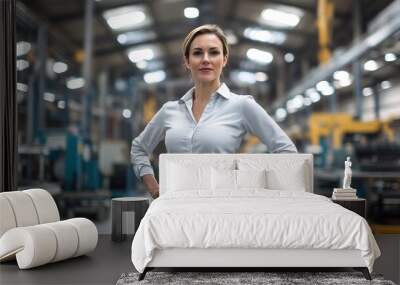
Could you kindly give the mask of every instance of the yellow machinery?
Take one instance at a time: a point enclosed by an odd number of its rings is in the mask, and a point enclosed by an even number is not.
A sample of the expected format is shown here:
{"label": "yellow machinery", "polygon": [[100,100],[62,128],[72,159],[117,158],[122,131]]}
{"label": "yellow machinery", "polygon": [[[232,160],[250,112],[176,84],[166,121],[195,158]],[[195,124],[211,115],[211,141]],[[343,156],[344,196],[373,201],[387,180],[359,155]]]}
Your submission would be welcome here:
{"label": "yellow machinery", "polygon": [[[341,183],[343,170],[343,162],[348,155],[352,155],[353,167],[353,187],[357,189],[357,196],[368,199],[368,210],[369,222],[377,223],[370,226],[376,234],[399,233],[400,229],[398,222],[399,217],[396,213],[400,206],[398,202],[399,192],[395,190],[400,183],[398,174],[399,147],[396,141],[395,120],[383,121],[376,120],[365,122],[354,120],[351,115],[344,113],[313,113],[308,120],[309,130],[310,145],[317,146],[314,158],[314,163],[316,168],[314,189],[318,193],[324,193],[324,195],[330,195],[332,188]],[[345,136],[350,134],[375,135],[368,141],[360,141],[354,145],[346,143]],[[382,225],[378,223],[391,223],[394,221],[398,225]]]}
{"label": "yellow machinery", "polygon": [[317,24],[319,39],[319,49],[318,58],[320,63],[323,64],[327,63],[331,57],[331,50],[330,48],[332,40],[332,27],[334,12],[334,5],[332,0],[319,0],[318,3],[318,10],[317,8],[318,13]]}
{"label": "yellow machinery", "polygon": [[156,96],[150,95],[152,96],[148,96],[144,103],[144,121],[146,124],[149,123],[155,114],[157,110],[157,101],[155,97]]}
{"label": "yellow machinery", "polygon": [[252,148],[256,145],[262,144],[261,143],[261,141],[255,135],[251,135],[246,138],[244,143],[240,149],[239,152],[242,153],[248,153],[252,152]]}
{"label": "yellow machinery", "polygon": [[347,134],[375,134],[382,131],[386,136],[389,142],[394,142],[394,132],[390,127],[388,122],[383,122],[375,120],[367,122],[362,122],[353,120],[352,116],[346,113],[313,113],[309,119],[309,134],[311,145],[319,145],[321,137],[325,137],[332,136],[332,147],[335,149],[342,148],[343,136]]}
{"label": "yellow machinery", "polygon": [[[321,138],[332,137],[332,145],[333,149],[338,149],[342,148],[343,138],[346,134],[376,134],[382,131],[385,135],[388,142],[395,142],[395,132],[391,126],[391,121],[384,122],[376,120],[365,122],[355,121],[350,114],[344,113],[313,113],[310,117],[308,122],[309,128],[309,134],[308,134],[311,145],[321,145]],[[241,152],[251,152],[252,147],[261,143],[257,137],[253,135],[247,137],[245,142],[241,149]],[[300,127],[296,128],[292,128],[284,130],[292,140],[300,140],[304,139]]]}

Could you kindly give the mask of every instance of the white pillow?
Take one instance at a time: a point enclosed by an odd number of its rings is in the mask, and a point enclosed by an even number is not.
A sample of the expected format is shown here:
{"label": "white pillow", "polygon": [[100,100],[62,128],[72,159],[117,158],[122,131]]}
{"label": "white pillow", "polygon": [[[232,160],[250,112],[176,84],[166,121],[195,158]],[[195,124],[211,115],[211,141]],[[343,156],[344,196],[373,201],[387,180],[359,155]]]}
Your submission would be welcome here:
{"label": "white pillow", "polygon": [[213,190],[227,190],[231,191],[240,189],[245,188],[267,188],[267,179],[266,170],[230,170],[218,169],[212,168],[212,186]]}
{"label": "white pillow", "polygon": [[212,189],[215,190],[222,189],[231,191],[236,189],[236,170],[226,169],[220,169],[212,168]]}
{"label": "white pillow", "polygon": [[168,172],[169,176],[167,181],[167,185],[168,191],[181,191],[197,189],[211,189],[211,172],[209,167],[193,166],[189,166],[173,163],[168,163]]}
{"label": "white pillow", "polygon": [[243,188],[267,188],[267,171],[268,170],[265,169],[261,170],[236,170],[237,183],[237,187],[238,189]]}
{"label": "white pillow", "polygon": [[307,163],[303,160],[296,160],[289,158],[284,159],[277,159],[273,161],[268,161],[260,159],[238,159],[238,168],[241,170],[246,170],[251,171],[265,168],[267,172],[267,188],[273,190],[305,191],[310,183],[307,178],[308,172]]}
{"label": "white pillow", "polygon": [[304,166],[304,162],[301,163],[297,163],[297,165],[293,165],[290,168],[290,175],[288,175],[289,171],[285,171],[284,168],[278,167],[280,168],[272,168],[268,169],[267,173],[268,189],[278,190],[297,191],[301,191],[306,192],[305,185],[307,185],[306,180],[306,174]]}

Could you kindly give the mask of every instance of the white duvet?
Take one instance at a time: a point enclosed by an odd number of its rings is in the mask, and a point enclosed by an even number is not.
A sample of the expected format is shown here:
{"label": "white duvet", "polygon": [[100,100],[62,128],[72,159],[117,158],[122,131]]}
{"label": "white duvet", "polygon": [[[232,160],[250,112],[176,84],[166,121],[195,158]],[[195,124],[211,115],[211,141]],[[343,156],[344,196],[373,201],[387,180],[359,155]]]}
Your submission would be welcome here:
{"label": "white duvet", "polygon": [[152,258],[155,249],[176,248],[251,248],[332,249],[359,249],[367,267],[372,272],[374,260],[380,256],[380,251],[365,219],[354,213],[334,203],[327,198],[319,195],[303,192],[282,191],[261,189],[249,189],[223,193],[209,193],[190,191],[167,193],[153,202],[140,224],[132,243],[132,261],[136,269],[141,273]]}

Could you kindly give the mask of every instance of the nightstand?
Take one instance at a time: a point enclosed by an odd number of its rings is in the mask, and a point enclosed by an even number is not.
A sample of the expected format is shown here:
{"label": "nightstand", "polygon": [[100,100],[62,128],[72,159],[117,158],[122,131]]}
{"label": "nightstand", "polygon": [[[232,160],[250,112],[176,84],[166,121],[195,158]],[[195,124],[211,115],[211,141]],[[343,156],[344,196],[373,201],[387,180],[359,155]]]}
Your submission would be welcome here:
{"label": "nightstand", "polygon": [[360,198],[355,198],[357,199],[348,200],[344,200],[332,199],[333,202],[338,204],[345,208],[350,210],[356,213],[365,218],[366,218],[366,199]]}
{"label": "nightstand", "polygon": [[150,203],[150,199],[144,196],[142,197],[129,197],[113,198],[111,202],[112,220],[112,241],[122,241],[126,239],[127,235],[133,235],[137,229],[148,208]]}

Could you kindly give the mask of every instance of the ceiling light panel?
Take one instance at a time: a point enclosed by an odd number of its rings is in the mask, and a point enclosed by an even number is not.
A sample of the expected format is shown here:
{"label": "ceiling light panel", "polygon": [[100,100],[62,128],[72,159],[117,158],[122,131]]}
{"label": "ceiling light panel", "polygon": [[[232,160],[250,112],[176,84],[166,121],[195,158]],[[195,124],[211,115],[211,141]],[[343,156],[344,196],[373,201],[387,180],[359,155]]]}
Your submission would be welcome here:
{"label": "ceiling light panel", "polygon": [[256,81],[263,82],[267,81],[268,79],[268,75],[266,73],[262,72],[257,72],[256,71],[255,76]]}
{"label": "ceiling light panel", "polygon": [[365,87],[364,89],[363,87],[362,94],[366,97],[373,95],[374,93],[373,89],[370,87]]}
{"label": "ceiling light panel", "polygon": [[228,44],[230,45],[234,45],[238,43],[238,41],[237,37],[233,31],[231,30],[225,30],[225,34],[227,38]]}
{"label": "ceiling light panel", "polygon": [[318,91],[314,88],[310,88],[305,91],[306,96],[311,99],[312,103],[315,103],[319,101],[320,99],[320,95]]}
{"label": "ceiling light panel", "polygon": [[250,84],[254,84],[257,81],[256,78],[255,74],[251,72],[238,70],[235,70],[230,73],[231,80],[235,81],[238,83]]}
{"label": "ceiling light panel", "polygon": [[131,118],[132,113],[130,109],[124,109],[122,113],[122,116],[127,119]]}
{"label": "ceiling light panel", "polygon": [[136,62],[136,64],[137,68],[142,69],[146,69],[147,65],[148,65],[146,60],[144,60]]}
{"label": "ceiling light panel", "polygon": [[102,14],[110,28],[116,31],[142,27],[147,25],[151,23],[151,20],[148,15],[147,10],[144,6],[125,6],[125,7],[108,10]]}
{"label": "ceiling light panel", "polygon": [[24,92],[27,92],[28,90],[28,85],[23,83],[17,82],[17,90]]}
{"label": "ceiling light panel", "polygon": [[147,62],[147,67],[146,65],[145,70],[153,70],[164,69],[165,67],[164,62],[160,60],[155,60]]}
{"label": "ceiling light panel", "polygon": [[31,44],[29,42],[21,41],[16,43],[16,54],[17,56],[21,56],[27,54],[31,49]]}
{"label": "ceiling light panel", "polygon": [[248,38],[256,41],[272,43],[273,44],[281,44],[286,40],[286,36],[285,34],[281,32],[271,31],[253,27],[249,27],[244,30],[244,36]]}
{"label": "ceiling light panel", "polygon": [[61,100],[57,102],[57,107],[60,109],[65,109],[65,107],[66,105],[64,100]]}
{"label": "ceiling light panel", "polygon": [[321,81],[316,84],[316,88],[320,93],[321,91],[322,95],[327,96],[332,95],[334,93],[334,89],[328,81]]}
{"label": "ceiling light panel", "polygon": [[251,49],[248,49],[246,54],[249,59],[260,64],[267,64],[271,63],[273,59],[273,55],[270,52],[254,48],[249,48]]}
{"label": "ceiling light panel", "polygon": [[158,46],[151,45],[148,45],[144,46],[139,46],[128,50],[128,58],[134,63],[138,63],[144,61],[149,61],[154,59],[155,58],[160,57],[161,52]]}
{"label": "ceiling light panel", "polygon": [[279,6],[275,8],[267,8],[262,11],[260,16],[260,20],[264,23],[272,26],[286,28],[292,28],[296,27],[299,23],[304,13],[299,9],[291,7],[283,6]]}
{"label": "ceiling light panel", "polygon": [[52,68],[55,73],[62,73],[67,71],[68,69],[68,65],[66,63],[62,62],[59,61],[54,63]]}
{"label": "ceiling light panel", "polygon": [[380,64],[378,64],[378,62],[374,60],[369,60],[364,63],[364,70],[369,71],[374,71],[380,68]]}
{"label": "ceiling light panel", "polygon": [[256,82],[255,74],[250,72],[244,71],[239,71],[237,74],[237,79],[242,82],[252,84]]}
{"label": "ceiling light panel", "polygon": [[285,62],[290,63],[291,63],[295,60],[295,56],[291,53],[286,53],[284,56],[284,58]]}
{"label": "ceiling light panel", "polygon": [[69,78],[66,83],[68,89],[75,90],[73,89],[78,89],[84,87],[85,83],[85,80],[83,78],[79,77],[71,77],[73,78]]}
{"label": "ceiling light panel", "polygon": [[147,73],[144,74],[144,81],[149,84],[161,82],[161,81],[165,80],[166,76],[166,75],[165,71],[161,70],[156,71]]}
{"label": "ceiling light panel", "polygon": [[230,78],[234,81],[243,83],[248,84],[253,84],[257,82],[264,82],[268,80],[268,76],[266,73],[262,72],[251,72],[239,70],[235,70],[230,73]]}
{"label": "ceiling light panel", "polygon": [[349,72],[348,72],[345,70],[340,70],[333,73],[334,83],[333,83],[336,88],[340,88],[350,86],[352,83],[353,79]]}
{"label": "ceiling light panel", "polygon": [[297,111],[303,107],[304,106],[304,102],[305,98],[300,93],[293,98],[287,101],[286,104],[287,111],[290,115],[291,114]]}
{"label": "ceiling light panel", "polygon": [[387,89],[391,88],[392,85],[391,85],[390,81],[382,81],[380,85],[382,89]]}
{"label": "ceiling light panel", "polygon": [[24,60],[20,59],[22,60],[17,60],[16,65],[18,71],[21,71],[27,68],[29,68],[30,65],[28,61]]}
{"label": "ceiling light panel", "polygon": [[279,121],[283,121],[287,116],[287,112],[285,108],[280,108],[276,110],[275,115],[276,119]]}
{"label": "ceiling light panel", "polygon": [[43,98],[45,101],[53,103],[51,102],[55,102],[55,94],[50,92],[45,92]]}
{"label": "ceiling light panel", "polygon": [[397,60],[397,58],[396,54],[392,53],[386,53],[384,59],[385,57],[385,61],[388,62],[392,62]]}
{"label": "ceiling light panel", "polygon": [[141,42],[155,39],[157,34],[153,31],[141,31],[139,30],[137,31],[123,33],[118,35],[117,40],[120,44],[132,44]]}
{"label": "ceiling light panel", "polygon": [[154,60],[148,61],[144,60],[135,63],[137,68],[143,70],[148,71],[164,69],[165,67],[164,62],[160,60]]}
{"label": "ceiling light panel", "polygon": [[199,9],[195,7],[186,7],[184,10],[184,16],[189,19],[191,19],[199,17]]}
{"label": "ceiling light panel", "polygon": [[154,57],[154,53],[152,49],[150,48],[146,48],[142,49],[137,49],[130,51],[128,55],[130,60],[135,63],[138,62],[140,62],[146,60],[152,60]]}

